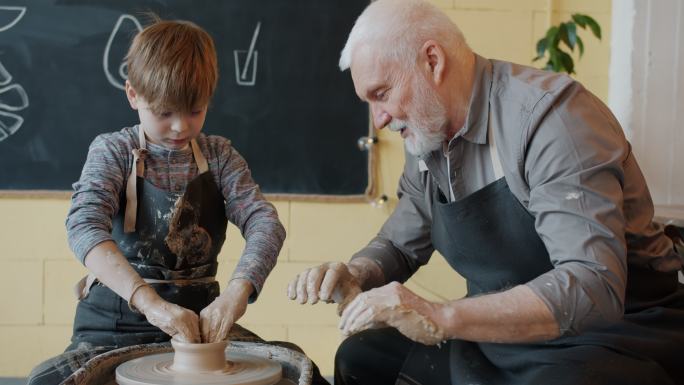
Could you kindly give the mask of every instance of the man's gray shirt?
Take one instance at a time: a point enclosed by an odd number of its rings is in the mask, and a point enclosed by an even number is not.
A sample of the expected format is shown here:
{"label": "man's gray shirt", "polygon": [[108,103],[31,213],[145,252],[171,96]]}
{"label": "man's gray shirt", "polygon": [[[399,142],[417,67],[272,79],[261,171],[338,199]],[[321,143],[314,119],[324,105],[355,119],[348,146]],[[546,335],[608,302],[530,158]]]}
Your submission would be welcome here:
{"label": "man's gray shirt", "polygon": [[665,272],[682,269],[682,260],[674,253],[671,241],[663,235],[660,226],[652,222],[653,204],[643,176],[619,124],[604,104],[580,84],[567,76],[476,56],[475,80],[468,115],[464,126],[445,148],[418,158],[407,153],[405,167],[399,182],[397,207],[374,239],[353,257],[369,257],[379,264],[387,281],[405,281],[422,265],[428,262],[434,250],[431,240],[432,186],[437,185],[445,196],[458,200],[480,189],[495,180],[487,137],[489,128],[493,133],[506,180],[513,194],[535,218],[535,228],[546,247],[554,269],[527,283],[553,313],[563,334],[575,334],[591,326],[620,319],[623,315],[628,263]]}

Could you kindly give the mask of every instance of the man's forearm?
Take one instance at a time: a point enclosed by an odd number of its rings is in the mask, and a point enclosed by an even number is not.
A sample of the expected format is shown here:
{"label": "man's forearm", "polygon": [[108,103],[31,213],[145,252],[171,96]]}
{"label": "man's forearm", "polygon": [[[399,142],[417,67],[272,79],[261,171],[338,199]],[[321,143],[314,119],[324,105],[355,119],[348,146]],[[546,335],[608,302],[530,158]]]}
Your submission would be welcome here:
{"label": "man's forearm", "polygon": [[521,285],[503,292],[461,299],[442,304],[437,312],[435,321],[444,328],[447,339],[460,339],[481,342],[512,343],[519,343],[539,341],[552,339],[560,336],[559,327],[552,313],[537,295],[526,286]]}
{"label": "man's forearm", "polygon": [[350,272],[357,280],[362,290],[364,291],[381,286],[387,283],[383,272],[378,264],[370,258],[366,257],[355,257],[348,264],[348,268]]}

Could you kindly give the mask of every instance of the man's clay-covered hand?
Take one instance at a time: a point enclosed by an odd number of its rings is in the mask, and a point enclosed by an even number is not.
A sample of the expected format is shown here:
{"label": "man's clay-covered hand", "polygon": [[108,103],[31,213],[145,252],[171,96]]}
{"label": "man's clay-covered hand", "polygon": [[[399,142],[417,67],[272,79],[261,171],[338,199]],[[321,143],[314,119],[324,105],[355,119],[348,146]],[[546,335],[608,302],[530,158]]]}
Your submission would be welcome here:
{"label": "man's clay-covered hand", "polygon": [[447,338],[445,332],[437,322],[440,305],[426,300],[418,296],[398,282],[393,282],[384,286],[359,294],[347,307],[342,314],[339,326],[343,335],[347,336],[368,329],[386,327],[393,327],[411,340],[428,345],[435,345]]}
{"label": "man's clay-covered hand", "polygon": [[320,300],[326,302],[334,302],[338,304],[338,314],[341,314],[344,308],[351,301],[362,291],[361,286],[358,280],[352,273],[347,264],[339,262],[329,262],[307,270],[299,274],[292,280],[288,286],[288,297],[292,300],[296,300],[301,304],[307,303],[314,304]]}

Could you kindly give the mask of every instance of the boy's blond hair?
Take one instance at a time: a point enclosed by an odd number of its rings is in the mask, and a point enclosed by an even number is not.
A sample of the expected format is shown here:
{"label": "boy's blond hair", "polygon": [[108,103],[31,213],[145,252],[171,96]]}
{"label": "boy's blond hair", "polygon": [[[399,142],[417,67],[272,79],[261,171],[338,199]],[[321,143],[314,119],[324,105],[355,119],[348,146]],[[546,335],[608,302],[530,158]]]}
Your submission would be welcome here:
{"label": "boy's blond hair", "polygon": [[216,50],[212,39],[207,32],[192,22],[184,21],[166,21],[157,19],[136,35],[126,57],[128,69],[128,80],[135,91],[145,99],[154,113],[169,111],[189,112],[208,104],[214,92],[218,77]]}

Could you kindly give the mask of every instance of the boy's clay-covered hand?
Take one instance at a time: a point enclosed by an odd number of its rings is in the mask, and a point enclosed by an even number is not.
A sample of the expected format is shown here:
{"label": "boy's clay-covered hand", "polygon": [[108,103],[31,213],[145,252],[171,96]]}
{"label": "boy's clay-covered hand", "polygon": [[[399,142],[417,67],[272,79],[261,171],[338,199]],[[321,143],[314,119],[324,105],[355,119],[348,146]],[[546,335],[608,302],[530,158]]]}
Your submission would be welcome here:
{"label": "boy's clay-covered hand", "polygon": [[164,300],[156,292],[151,286],[144,286],[136,290],[130,301],[130,305],[145,315],[149,323],[159,328],[174,339],[182,342],[195,343],[200,343],[199,322],[199,317],[192,311]]}
{"label": "boy's clay-covered hand", "polygon": [[219,297],[200,312],[200,327],[202,342],[206,343],[222,341],[227,339],[231,328],[235,322],[243,316],[246,310],[248,299],[254,289],[251,283],[244,279],[235,279],[230,281],[228,286]]}
{"label": "boy's clay-covered hand", "polygon": [[134,308],[144,314],[149,322],[174,338],[186,342],[200,342],[198,316],[192,311],[170,303],[162,299],[153,288],[148,285],[133,268],[119,250],[114,241],[106,241],[97,245],[89,252],[84,261],[86,266],[97,279],[125,300]]}

